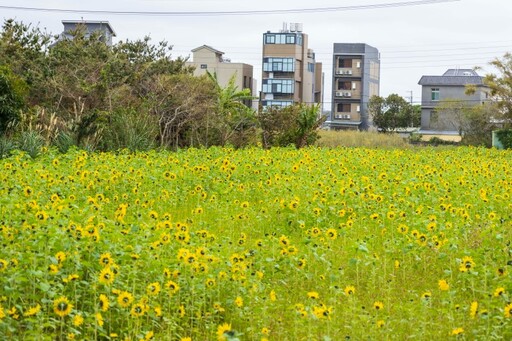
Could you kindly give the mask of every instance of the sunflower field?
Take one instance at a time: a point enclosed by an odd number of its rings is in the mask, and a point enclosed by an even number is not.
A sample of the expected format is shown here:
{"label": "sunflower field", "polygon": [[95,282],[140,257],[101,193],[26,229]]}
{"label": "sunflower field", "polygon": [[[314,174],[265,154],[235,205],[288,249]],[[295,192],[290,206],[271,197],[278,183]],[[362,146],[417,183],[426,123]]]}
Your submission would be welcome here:
{"label": "sunflower field", "polygon": [[50,148],[35,160],[20,151],[0,161],[0,335],[7,340],[378,340],[430,339],[512,340],[512,151],[477,148],[387,150],[359,148],[307,148],[298,150],[293,148],[236,150],[228,148],[192,149],[177,152],[111,153],[90,153],[74,148],[64,155]]}

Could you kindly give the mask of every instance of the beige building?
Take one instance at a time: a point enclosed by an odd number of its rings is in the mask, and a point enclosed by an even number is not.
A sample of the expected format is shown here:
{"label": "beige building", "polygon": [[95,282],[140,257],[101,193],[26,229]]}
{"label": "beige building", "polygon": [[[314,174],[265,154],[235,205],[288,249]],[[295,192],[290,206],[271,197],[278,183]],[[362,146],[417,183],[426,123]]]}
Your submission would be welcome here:
{"label": "beige building", "polygon": [[290,23],[289,28],[287,24],[277,33],[268,32],[263,34],[263,63],[261,101],[262,107],[273,106],[286,106],[296,103],[303,103],[312,104],[322,102],[322,64],[315,61],[315,54],[308,46],[308,35],[302,32],[302,24]]}
{"label": "beige building", "polygon": [[[218,81],[221,86],[226,86],[233,75],[235,75],[235,85],[240,89],[250,89],[252,95],[255,95],[253,84],[253,66],[245,63],[232,63],[230,60],[223,57],[224,53],[207,45],[204,45],[192,50],[192,61],[186,63],[187,66],[195,66],[194,75],[198,76],[204,75],[208,71],[212,74],[216,73]],[[251,106],[251,100],[248,100],[246,105]]]}

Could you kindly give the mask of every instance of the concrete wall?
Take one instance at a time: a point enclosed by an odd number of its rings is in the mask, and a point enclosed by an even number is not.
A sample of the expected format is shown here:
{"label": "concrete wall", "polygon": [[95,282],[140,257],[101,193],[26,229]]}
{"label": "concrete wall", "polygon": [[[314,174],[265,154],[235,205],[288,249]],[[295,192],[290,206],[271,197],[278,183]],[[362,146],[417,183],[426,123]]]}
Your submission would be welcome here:
{"label": "concrete wall", "polygon": [[[455,132],[459,130],[458,119],[455,117],[450,117],[438,112],[434,114],[432,112],[442,101],[459,100],[469,106],[479,105],[486,101],[486,92],[484,87],[478,87],[476,92],[472,95],[465,95],[466,86],[441,86],[429,85],[427,86],[422,86],[422,100],[421,123],[421,129],[424,130],[449,131]],[[439,89],[439,101],[432,101],[431,99],[433,87]]]}

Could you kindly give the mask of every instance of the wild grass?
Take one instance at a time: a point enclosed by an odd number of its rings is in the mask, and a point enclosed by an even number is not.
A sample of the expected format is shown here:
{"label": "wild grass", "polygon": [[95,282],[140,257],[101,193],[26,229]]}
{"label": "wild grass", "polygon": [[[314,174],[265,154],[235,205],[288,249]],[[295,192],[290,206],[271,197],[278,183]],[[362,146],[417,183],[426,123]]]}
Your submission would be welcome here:
{"label": "wild grass", "polygon": [[385,134],[374,132],[346,131],[338,131],[330,130],[332,131],[320,130],[320,138],[317,142],[317,145],[321,147],[327,147],[331,148],[338,147],[355,147],[378,148],[400,148],[404,149],[411,148],[411,146],[406,138],[405,139],[396,134]]}

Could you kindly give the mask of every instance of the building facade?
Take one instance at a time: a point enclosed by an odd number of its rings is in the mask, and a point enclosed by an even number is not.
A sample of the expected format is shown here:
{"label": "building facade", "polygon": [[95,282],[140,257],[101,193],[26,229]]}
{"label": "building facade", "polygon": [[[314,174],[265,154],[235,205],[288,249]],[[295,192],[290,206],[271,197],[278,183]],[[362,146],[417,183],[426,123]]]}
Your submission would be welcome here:
{"label": "building facade", "polygon": [[322,102],[322,64],[316,62],[314,50],[308,48],[308,35],[302,32],[302,24],[296,23],[290,23],[290,25],[284,24],[283,29],[278,32],[267,32],[263,34],[262,85],[260,99],[263,108],[270,106],[282,107],[298,103],[314,104]]}
{"label": "building facade", "polygon": [[[256,95],[254,89],[253,66],[245,63],[232,63],[230,60],[223,57],[224,53],[207,45],[204,45],[192,50],[192,60],[185,65],[195,67],[194,74],[196,76],[200,76],[206,74],[207,71],[216,75],[218,81],[221,86],[226,86],[233,75],[235,75],[235,85],[240,89],[250,89],[252,96]],[[252,106],[252,100],[248,100],[244,102],[247,106]]]}
{"label": "building facade", "polygon": [[94,33],[99,33],[100,39],[110,46],[112,45],[112,38],[117,35],[108,21],[94,21],[76,20],[78,21],[70,20],[63,20],[62,23],[64,26],[64,30],[61,35],[61,39],[73,39],[71,32],[82,26],[85,28],[85,36],[88,37]]}
{"label": "building facade", "polygon": [[[436,110],[440,103],[457,102],[464,106],[471,106],[483,104],[487,100],[489,89],[483,82],[483,77],[479,76],[474,70],[468,69],[450,69],[440,76],[422,76],[418,84],[422,86],[421,121],[420,133],[424,135],[434,136],[441,135],[459,135],[460,125],[457,118],[452,113]],[[466,94],[466,88],[469,84],[475,86],[476,91],[471,94]]]}
{"label": "building facade", "polygon": [[332,129],[350,129],[367,130],[372,126],[372,122],[371,118],[368,114],[368,102],[371,96],[379,95],[380,79],[380,55],[378,49],[363,43],[334,43],[333,50],[333,58],[331,108],[331,114],[327,125]]}

